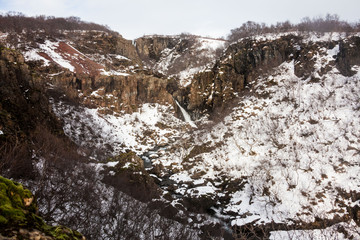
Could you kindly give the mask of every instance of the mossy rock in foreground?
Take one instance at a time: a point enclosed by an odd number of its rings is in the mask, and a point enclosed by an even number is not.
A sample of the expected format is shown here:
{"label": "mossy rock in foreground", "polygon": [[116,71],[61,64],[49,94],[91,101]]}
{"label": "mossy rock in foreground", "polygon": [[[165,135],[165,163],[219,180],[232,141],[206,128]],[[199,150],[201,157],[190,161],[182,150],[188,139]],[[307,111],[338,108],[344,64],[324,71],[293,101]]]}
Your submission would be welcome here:
{"label": "mossy rock in foreground", "polygon": [[24,189],[22,185],[20,184],[0,176],[0,239],[7,239],[4,237],[11,237],[11,239],[32,239],[31,235],[43,236],[35,239],[59,239],[63,240],[72,239],[85,239],[80,233],[63,226],[56,226],[56,227],[47,225],[37,213],[37,205],[33,195],[28,189]]}

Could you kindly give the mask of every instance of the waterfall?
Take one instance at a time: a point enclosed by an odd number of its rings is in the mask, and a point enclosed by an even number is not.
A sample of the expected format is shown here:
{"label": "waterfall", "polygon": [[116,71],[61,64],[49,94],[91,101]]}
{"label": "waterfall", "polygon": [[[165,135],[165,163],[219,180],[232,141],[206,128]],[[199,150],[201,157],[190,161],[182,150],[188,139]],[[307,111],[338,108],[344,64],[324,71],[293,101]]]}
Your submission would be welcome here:
{"label": "waterfall", "polygon": [[193,121],[192,121],[190,116],[186,111],[184,108],[182,108],[180,104],[175,100],[176,103],[180,109],[185,120],[185,122],[189,123],[192,127],[197,128],[197,127]]}

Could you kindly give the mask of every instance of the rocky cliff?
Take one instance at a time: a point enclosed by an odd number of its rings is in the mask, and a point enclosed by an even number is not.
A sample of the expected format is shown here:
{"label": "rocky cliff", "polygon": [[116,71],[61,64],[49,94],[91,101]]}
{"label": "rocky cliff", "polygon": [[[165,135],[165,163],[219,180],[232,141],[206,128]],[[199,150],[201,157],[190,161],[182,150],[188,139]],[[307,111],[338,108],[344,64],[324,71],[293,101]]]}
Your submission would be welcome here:
{"label": "rocky cliff", "polygon": [[193,75],[198,72],[212,67],[215,62],[215,59],[220,56],[227,42],[222,39],[217,39],[207,38],[191,35],[183,34],[176,36],[150,36],[139,38],[135,40],[136,48],[139,54],[140,58],[144,61],[146,66],[154,71],[160,72],[166,76],[177,78],[180,86],[185,86],[189,84]]}
{"label": "rocky cliff", "polygon": [[49,130],[55,134],[62,134],[61,124],[52,112],[49,104],[47,95],[44,92],[42,85],[38,85],[39,80],[37,74],[25,63],[24,58],[18,51],[13,50],[0,46],[0,124],[1,162],[0,167],[3,173],[10,170],[12,177],[25,177],[32,178],[33,174],[31,151],[33,143],[30,141],[30,137],[38,127]]}
{"label": "rocky cliff", "polygon": [[193,116],[199,116],[199,112],[209,111],[213,111],[214,109],[226,107],[234,97],[241,95],[246,89],[250,89],[256,82],[258,77],[267,73],[285,61],[295,61],[295,73],[298,77],[315,81],[319,78],[316,73],[316,60],[324,51],[328,51],[339,44],[339,52],[334,55],[333,60],[328,63],[326,68],[321,69],[319,74],[324,75],[336,65],[343,75],[350,76],[354,74],[351,70],[353,66],[359,64],[359,55],[357,49],[359,37],[353,37],[345,41],[341,40],[337,41],[319,42],[304,42],[301,36],[287,35],[274,40],[266,40],[244,39],[230,45],[226,50],[224,54],[216,63],[213,68],[195,75],[191,84],[186,93],[174,94],[179,101],[183,102],[189,111],[193,112]]}

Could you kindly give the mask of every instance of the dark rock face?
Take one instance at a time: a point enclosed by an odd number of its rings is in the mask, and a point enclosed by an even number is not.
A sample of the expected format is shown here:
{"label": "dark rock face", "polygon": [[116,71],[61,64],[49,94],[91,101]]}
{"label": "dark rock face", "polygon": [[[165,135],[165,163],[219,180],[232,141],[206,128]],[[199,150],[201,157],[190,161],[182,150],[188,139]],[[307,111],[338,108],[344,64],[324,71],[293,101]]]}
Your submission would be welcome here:
{"label": "dark rock face", "polygon": [[[109,102],[101,107],[110,107],[111,105],[115,106],[115,111],[119,111],[123,110],[127,112],[131,112],[136,111],[139,105],[143,103],[173,104],[172,96],[166,90],[167,83],[166,79],[156,77],[152,75],[142,74],[132,74],[134,75],[124,76],[101,77],[96,80],[95,89],[103,88],[106,91],[101,94],[104,98],[107,93]],[[105,103],[100,96],[97,101],[93,98],[88,98],[84,102],[89,104],[94,103],[98,106]]]}
{"label": "dark rock face", "polygon": [[348,41],[344,41],[340,42],[340,51],[337,57],[336,63],[339,70],[344,76],[351,76],[355,74],[355,73],[356,72],[351,69],[354,65],[360,65],[360,37],[352,37]]}
{"label": "dark rock face", "polygon": [[146,72],[140,72],[129,75],[109,76],[98,75],[93,77],[83,74],[76,74],[69,72],[63,72],[65,73],[53,77],[50,81],[61,89],[70,98],[74,101],[82,103],[90,107],[105,107],[116,112],[124,111],[130,113],[137,110],[140,104],[145,103],[173,104],[173,99],[171,94],[166,90],[169,83],[168,79],[157,77]]}
{"label": "dark rock face", "polygon": [[0,56],[0,129],[3,133],[0,137],[0,155],[1,159],[0,170],[7,169],[11,172],[13,177],[32,177],[32,172],[31,153],[30,148],[31,142],[28,138],[38,126],[51,129],[55,132],[61,132],[61,126],[54,115],[51,112],[47,97],[43,92],[40,86],[36,85],[36,76],[33,76],[28,66],[24,62],[23,56],[18,52],[1,47]]}
{"label": "dark rock face", "polygon": [[136,39],[136,49],[141,59],[146,62],[157,61],[160,59],[162,51],[167,48],[171,48],[175,47],[180,40],[179,38],[165,37],[157,36],[159,37],[156,36],[152,37],[144,37]]}

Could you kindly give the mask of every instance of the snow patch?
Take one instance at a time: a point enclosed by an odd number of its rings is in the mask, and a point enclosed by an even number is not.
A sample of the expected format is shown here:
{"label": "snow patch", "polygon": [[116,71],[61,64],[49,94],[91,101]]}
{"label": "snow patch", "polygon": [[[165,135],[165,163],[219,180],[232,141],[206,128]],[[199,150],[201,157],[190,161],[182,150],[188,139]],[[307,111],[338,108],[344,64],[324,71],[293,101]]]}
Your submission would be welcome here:
{"label": "snow patch", "polygon": [[118,71],[112,70],[107,71],[103,69],[101,69],[101,75],[110,76],[129,76],[130,74]]}
{"label": "snow patch", "polygon": [[272,231],[269,240],[291,240],[295,239],[300,240],[307,240],[316,239],[320,240],[333,239],[344,240],[349,238],[344,235],[344,233],[338,231],[338,229],[344,229],[351,236],[352,234],[352,239],[360,239],[360,229],[353,220],[348,223],[340,223],[324,229],[306,230],[279,231]]}

